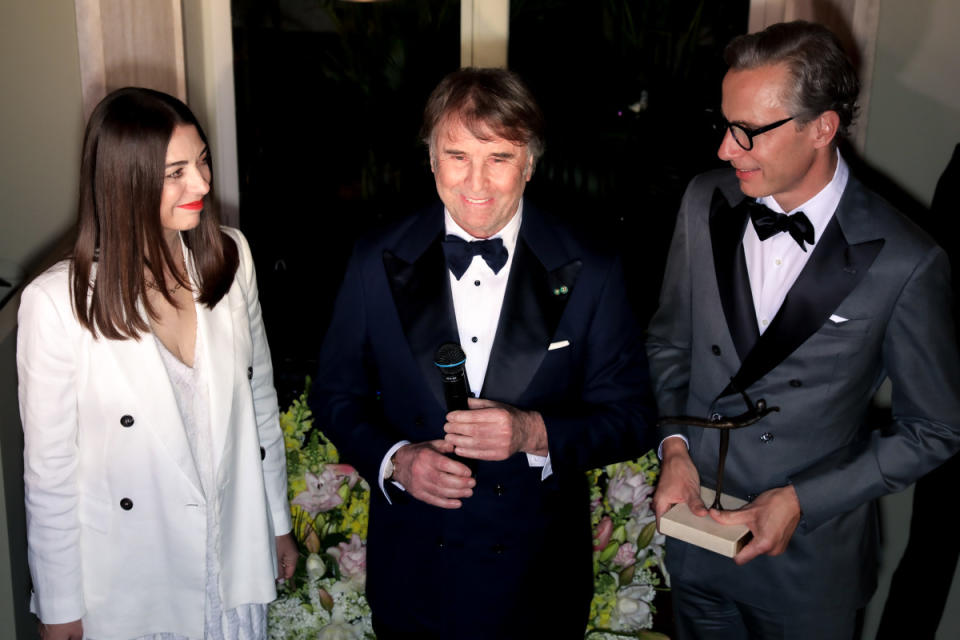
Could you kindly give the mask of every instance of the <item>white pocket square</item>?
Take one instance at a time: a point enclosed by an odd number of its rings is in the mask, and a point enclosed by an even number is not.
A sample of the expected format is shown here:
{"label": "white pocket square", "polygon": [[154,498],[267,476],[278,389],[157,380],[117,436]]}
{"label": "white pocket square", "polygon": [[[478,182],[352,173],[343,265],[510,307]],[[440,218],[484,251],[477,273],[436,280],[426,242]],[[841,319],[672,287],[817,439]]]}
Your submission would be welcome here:
{"label": "white pocket square", "polygon": [[551,343],[548,347],[548,351],[550,351],[568,347],[570,343],[567,339]]}
{"label": "white pocket square", "polygon": [[832,322],[836,324],[841,324],[848,321],[848,319],[837,315],[831,315],[829,319]]}

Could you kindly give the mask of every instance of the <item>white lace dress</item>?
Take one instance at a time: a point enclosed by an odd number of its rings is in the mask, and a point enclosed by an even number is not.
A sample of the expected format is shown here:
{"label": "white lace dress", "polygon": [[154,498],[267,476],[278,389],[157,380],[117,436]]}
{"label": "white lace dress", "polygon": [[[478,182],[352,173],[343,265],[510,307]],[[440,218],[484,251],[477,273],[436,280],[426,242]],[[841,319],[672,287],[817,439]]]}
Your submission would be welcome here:
{"label": "white lace dress", "polygon": [[[219,558],[220,524],[216,516],[219,511],[218,496],[214,489],[215,485],[209,416],[207,379],[201,359],[200,338],[198,330],[193,368],[189,367],[168,351],[158,339],[157,343],[173,387],[204,494],[207,498],[206,581],[204,640],[262,640],[266,638],[266,604],[245,604],[230,610],[223,611],[219,588],[220,563]],[[159,633],[141,637],[135,640],[198,640],[171,633]]]}

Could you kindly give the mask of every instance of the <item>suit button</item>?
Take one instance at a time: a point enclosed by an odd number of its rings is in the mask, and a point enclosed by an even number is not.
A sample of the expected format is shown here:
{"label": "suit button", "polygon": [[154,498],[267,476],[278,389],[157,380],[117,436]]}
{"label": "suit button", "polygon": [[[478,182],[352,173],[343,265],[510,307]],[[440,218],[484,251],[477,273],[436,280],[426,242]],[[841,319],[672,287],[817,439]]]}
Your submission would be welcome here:
{"label": "suit button", "polygon": [[754,501],[758,496],[758,494],[752,493],[746,496],[747,501],[750,502]]}
{"label": "suit button", "polygon": [[770,442],[774,439],[774,435],[772,433],[768,432],[763,432],[759,437],[760,441],[766,443]]}
{"label": "suit button", "polygon": [[711,422],[719,422],[723,420],[723,416],[719,413],[715,412],[711,414],[710,419]]}
{"label": "suit button", "polygon": [[791,387],[798,388],[802,386],[802,381],[798,379],[792,379],[788,382]]}
{"label": "suit button", "polygon": [[495,554],[500,555],[504,553],[505,549],[504,545],[497,543],[498,544],[494,544],[491,548],[491,551]]}
{"label": "suit button", "polygon": [[715,344],[711,346],[711,350],[714,355],[719,356],[721,355],[721,350],[719,346]]}
{"label": "suit button", "polygon": [[133,503],[131,499],[127,498],[122,498],[120,501],[120,506],[123,510],[130,511],[133,507]]}
{"label": "suit button", "polygon": [[505,490],[504,486],[502,484],[498,483],[493,487],[494,494],[498,496],[502,496],[504,494]]}
{"label": "suit button", "polygon": [[120,420],[120,424],[124,427],[130,427],[135,423],[134,418],[130,415],[123,415]]}
{"label": "suit button", "polygon": [[416,426],[424,426],[425,422],[424,418],[421,416],[419,416],[415,418],[414,422]]}
{"label": "suit button", "polygon": [[436,545],[440,550],[444,549],[445,545],[445,543],[442,537],[438,538],[437,537]]}
{"label": "suit button", "polygon": [[261,446],[260,449],[260,454],[261,460],[264,460],[266,455],[266,453],[265,448]]}
{"label": "suit button", "polygon": [[253,370],[252,366],[249,366],[247,370],[247,375],[248,379],[252,379],[253,374]]}

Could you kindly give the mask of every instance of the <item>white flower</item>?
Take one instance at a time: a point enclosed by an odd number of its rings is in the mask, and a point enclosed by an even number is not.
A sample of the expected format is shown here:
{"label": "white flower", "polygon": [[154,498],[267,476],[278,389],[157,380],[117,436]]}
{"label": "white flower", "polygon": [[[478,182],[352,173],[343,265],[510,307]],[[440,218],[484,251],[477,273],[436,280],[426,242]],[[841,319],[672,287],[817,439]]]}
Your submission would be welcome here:
{"label": "white flower", "polygon": [[317,640],[362,640],[363,636],[360,629],[348,623],[342,620],[335,620],[321,630],[316,636]]}
{"label": "white flower", "polygon": [[360,590],[364,587],[366,572],[366,548],[361,538],[356,534],[352,534],[350,543],[340,542],[337,547],[328,548],[326,552],[337,560],[341,575]]}
{"label": "white flower", "polygon": [[654,488],[646,483],[643,473],[633,471],[626,465],[622,465],[608,484],[607,493],[607,498],[611,506],[618,511],[624,506],[629,505],[634,513],[645,510],[649,511],[648,499]]}
{"label": "white flower", "polygon": [[614,630],[626,630],[630,631],[648,628],[652,627],[652,616],[649,604],[653,599],[655,591],[651,585],[633,585],[622,589],[617,592],[617,602],[611,617],[611,625]]}
{"label": "white flower", "polygon": [[316,579],[322,577],[326,571],[325,565],[321,557],[316,553],[310,553],[306,561],[306,568],[308,575],[311,579]]}

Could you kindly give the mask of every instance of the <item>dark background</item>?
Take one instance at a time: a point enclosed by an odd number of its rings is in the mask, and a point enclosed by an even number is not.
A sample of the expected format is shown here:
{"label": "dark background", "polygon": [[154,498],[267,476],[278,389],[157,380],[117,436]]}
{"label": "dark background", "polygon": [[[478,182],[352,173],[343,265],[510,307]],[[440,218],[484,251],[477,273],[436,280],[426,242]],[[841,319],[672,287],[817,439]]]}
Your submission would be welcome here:
{"label": "dark background", "polygon": [[[305,375],[314,373],[316,357],[353,243],[363,234],[415,211],[437,199],[425,148],[418,139],[423,104],[433,87],[460,64],[460,0],[398,0],[369,4],[324,0],[232,0],[239,152],[241,226],[252,245],[282,408],[301,390]],[[699,172],[721,164],[715,155],[719,140],[712,115],[719,105],[723,45],[747,28],[748,0],[512,0],[508,65],[526,80],[543,108],[547,123],[546,150],[524,195],[533,203],[599,237],[622,255],[633,304],[643,326],[654,309],[676,210],[686,182]]]}

